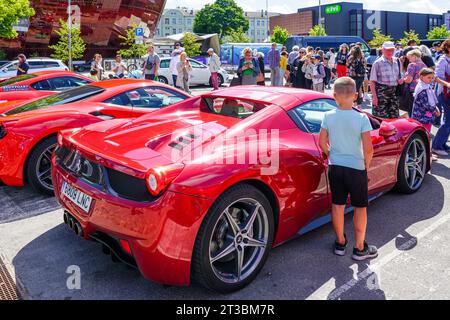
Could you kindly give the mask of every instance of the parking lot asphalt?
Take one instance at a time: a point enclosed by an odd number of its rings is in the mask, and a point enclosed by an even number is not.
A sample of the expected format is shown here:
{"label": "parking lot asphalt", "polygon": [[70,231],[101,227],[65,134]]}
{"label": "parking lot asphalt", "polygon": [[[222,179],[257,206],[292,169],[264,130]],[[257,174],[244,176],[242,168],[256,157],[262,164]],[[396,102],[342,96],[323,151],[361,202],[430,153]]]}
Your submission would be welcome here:
{"label": "parking lot asphalt", "polygon": [[[0,185],[0,255],[9,266],[25,299],[265,299],[269,300],[280,299],[450,299],[450,194],[450,158],[443,158],[434,164],[421,189],[413,195],[402,195],[392,191],[370,204],[367,240],[379,248],[380,257],[369,262],[356,263],[350,259],[350,253],[343,257],[334,256],[331,252],[334,234],[330,224],[293,239],[281,246],[273,249],[265,266],[254,282],[241,291],[227,295],[212,293],[195,284],[188,287],[173,287],[160,285],[144,279],[137,270],[112,262],[110,257],[102,254],[101,245],[78,238],[62,221],[62,211],[54,198],[38,195],[29,188],[13,188]],[[74,267],[81,272],[80,288],[74,289],[67,285]],[[350,243],[353,243],[352,218],[350,213],[346,218],[346,230]]]}

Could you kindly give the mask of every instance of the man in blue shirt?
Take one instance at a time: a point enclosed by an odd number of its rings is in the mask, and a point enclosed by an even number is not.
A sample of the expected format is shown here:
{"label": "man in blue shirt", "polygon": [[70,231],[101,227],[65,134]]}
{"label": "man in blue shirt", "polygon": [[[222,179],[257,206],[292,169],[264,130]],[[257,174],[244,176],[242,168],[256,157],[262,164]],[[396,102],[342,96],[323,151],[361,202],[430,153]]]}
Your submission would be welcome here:
{"label": "man in blue shirt", "polygon": [[280,83],[280,62],[281,56],[280,52],[277,48],[277,44],[276,43],[272,43],[272,45],[271,49],[268,53],[268,58],[269,66],[271,70],[271,85],[274,86],[281,86]]}
{"label": "man in blue shirt", "polygon": [[18,66],[16,67],[17,71],[17,76],[21,75],[26,74],[28,73],[29,67],[28,63],[26,61],[26,56],[23,54],[19,54],[18,57]]}
{"label": "man in blue shirt", "polygon": [[352,256],[354,260],[360,261],[377,257],[377,248],[366,243],[365,238],[367,219],[368,193],[368,180],[367,171],[373,156],[373,147],[370,132],[373,128],[366,114],[353,110],[353,103],[358,95],[355,81],[348,77],[341,77],[334,83],[334,97],[338,105],[337,109],[326,113],[323,120],[319,137],[320,148],[329,157],[329,180],[332,197],[332,217],[333,225],[336,235],[334,254],[342,256],[346,254],[347,240],[344,230],[344,213],[349,194],[351,203],[354,208],[355,245]]}

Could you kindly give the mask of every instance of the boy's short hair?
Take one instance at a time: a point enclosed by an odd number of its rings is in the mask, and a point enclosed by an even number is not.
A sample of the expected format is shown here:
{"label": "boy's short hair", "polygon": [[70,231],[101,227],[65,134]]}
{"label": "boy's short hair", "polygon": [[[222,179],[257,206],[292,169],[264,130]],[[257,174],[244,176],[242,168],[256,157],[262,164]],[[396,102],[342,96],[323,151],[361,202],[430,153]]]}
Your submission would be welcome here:
{"label": "boy's short hair", "polygon": [[433,69],[429,68],[424,68],[420,70],[419,75],[420,76],[426,76],[432,74],[434,75],[435,73]]}
{"label": "boy's short hair", "polygon": [[348,77],[341,77],[336,80],[334,84],[334,92],[338,95],[352,95],[356,93],[356,84],[354,80],[352,78]]}

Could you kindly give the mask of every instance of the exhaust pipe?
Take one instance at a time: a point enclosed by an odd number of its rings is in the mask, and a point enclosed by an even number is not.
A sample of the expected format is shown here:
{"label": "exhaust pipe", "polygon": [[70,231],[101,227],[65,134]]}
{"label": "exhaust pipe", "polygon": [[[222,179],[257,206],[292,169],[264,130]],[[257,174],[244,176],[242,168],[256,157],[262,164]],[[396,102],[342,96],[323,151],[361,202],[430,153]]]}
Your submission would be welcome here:
{"label": "exhaust pipe", "polygon": [[70,217],[68,221],[68,225],[70,229],[74,230],[74,226],[75,222],[74,224],[74,219]]}
{"label": "exhaust pipe", "polygon": [[65,224],[68,224],[69,222],[69,216],[67,212],[65,211],[63,215],[63,220]]}
{"label": "exhaust pipe", "polygon": [[74,225],[73,229],[76,234],[77,235],[81,237],[83,236],[83,230],[80,224],[81,223],[75,222]]}

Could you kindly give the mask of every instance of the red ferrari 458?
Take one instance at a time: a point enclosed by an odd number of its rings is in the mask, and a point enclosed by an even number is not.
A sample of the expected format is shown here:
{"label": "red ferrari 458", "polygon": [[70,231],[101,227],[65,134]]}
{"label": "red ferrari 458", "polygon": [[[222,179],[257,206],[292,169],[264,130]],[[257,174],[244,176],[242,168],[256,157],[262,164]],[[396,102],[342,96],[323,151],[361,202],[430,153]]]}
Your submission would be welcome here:
{"label": "red ferrari 458", "polygon": [[134,118],[186,99],[188,95],[172,87],[157,82],[142,80],[111,80],[89,84],[28,102],[20,104],[0,115],[0,181],[11,186],[21,186],[27,181],[36,190],[44,193],[53,194],[53,188],[51,178],[51,155],[56,146],[56,135],[61,129],[76,128],[97,122],[122,118]]}
{"label": "red ferrari 458", "polygon": [[[204,94],[131,121],[121,120],[90,125],[79,130],[62,132],[58,136],[58,148],[54,154],[52,173],[56,196],[64,209],[64,220],[79,236],[102,243],[105,252],[139,269],[144,277],[162,283],[174,285],[188,285],[192,278],[212,290],[230,292],[239,289],[252,281],[263,266],[270,250],[298,233],[303,233],[328,221],[331,203],[327,179],[328,162],[318,147],[318,134],[324,113],[336,108],[336,102],[329,96],[321,93],[284,88],[246,87],[242,86]],[[381,120],[368,114],[373,127],[372,136],[375,152],[373,163],[368,173],[371,200],[395,187],[402,193],[412,193],[420,188],[430,166],[430,139],[425,129],[412,119]]]}
{"label": "red ferrari 458", "polygon": [[73,72],[65,71],[43,71],[35,73],[22,75],[0,81],[0,111],[11,105],[12,104],[4,104],[11,101],[16,104],[20,101],[34,99],[44,97],[59,92],[91,83],[93,80]]}

